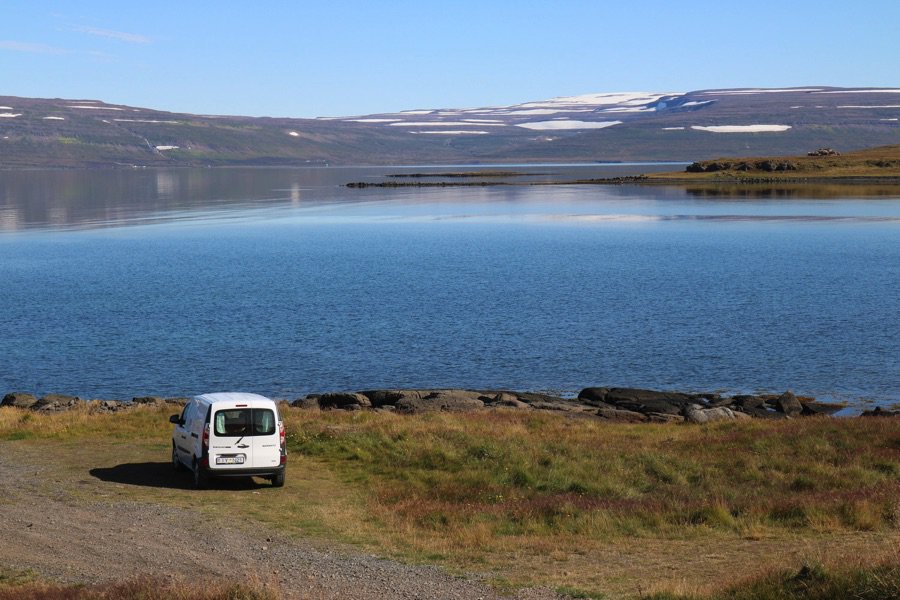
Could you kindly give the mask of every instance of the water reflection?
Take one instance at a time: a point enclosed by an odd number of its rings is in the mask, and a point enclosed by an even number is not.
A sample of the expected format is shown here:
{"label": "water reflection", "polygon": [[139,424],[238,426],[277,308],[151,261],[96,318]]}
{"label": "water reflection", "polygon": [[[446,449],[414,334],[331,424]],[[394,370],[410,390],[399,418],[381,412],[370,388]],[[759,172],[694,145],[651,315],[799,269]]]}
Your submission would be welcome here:
{"label": "water reflection", "polygon": [[[33,228],[74,228],[115,226],[187,218],[194,212],[285,206],[306,207],[323,204],[370,202],[387,198],[385,193],[364,193],[348,190],[344,185],[351,181],[384,181],[392,173],[408,171],[410,167],[379,167],[331,168],[122,169],[116,170],[60,170],[0,171],[0,226],[5,231]],[[587,176],[600,177],[672,168],[668,166],[588,165],[561,165],[553,169],[524,167],[503,168],[525,174],[541,171],[551,180],[570,180]],[[407,199],[434,195],[411,193],[406,190],[390,194]],[[423,172],[447,172],[447,166],[417,168]],[[471,170],[469,166],[453,168]]]}
{"label": "water reflection", "polygon": [[690,196],[700,198],[731,199],[794,199],[798,198],[815,199],[885,198],[894,198],[900,196],[900,184],[868,184],[864,183],[846,184],[797,183],[785,184],[753,184],[692,184],[680,186]]}
{"label": "water reflection", "polygon": [[[629,175],[672,169],[672,165],[597,165],[383,167],[329,168],[263,168],[16,171],[0,172],[0,230],[97,228],[192,219],[291,218],[318,219],[458,219],[476,217],[483,219],[513,218],[600,221],[623,215],[632,217],[653,216],[660,219],[784,218],[852,217],[897,219],[900,185],[795,184],[773,185],[740,184],[640,185],[528,185],[535,182],[554,183]],[[429,181],[449,172],[476,172],[491,172],[490,180],[510,184],[490,187],[402,188],[347,189],[347,182]],[[395,178],[392,174],[422,172],[423,178]],[[825,205],[807,200],[832,200]]]}

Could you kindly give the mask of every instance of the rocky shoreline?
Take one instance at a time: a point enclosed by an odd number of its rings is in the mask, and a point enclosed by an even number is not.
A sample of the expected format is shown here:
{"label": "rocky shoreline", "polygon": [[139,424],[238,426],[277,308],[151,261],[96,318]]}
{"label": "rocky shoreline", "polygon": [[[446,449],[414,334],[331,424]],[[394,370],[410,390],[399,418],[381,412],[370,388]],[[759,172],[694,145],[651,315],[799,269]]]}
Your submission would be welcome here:
{"label": "rocky shoreline", "polygon": [[[625,423],[700,423],[757,418],[762,419],[780,419],[813,416],[830,416],[847,407],[842,404],[820,402],[810,397],[797,396],[792,393],[724,396],[717,393],[688,393],[629,388],[588,387],[583,389],[576,398],[565,398],[549,394],[500,390],[437,389],[387,389],[311,394],[299,399],[283,401],[293,407],[310,410],[378,411],[411,414],[440,411],[455,412],[470,412],[499,409],[548,411],[575,417]],[[170,404],[175,407],[183,406],[189,399],[184,397],[136,397],[129,401],[115,400],[87,400],[65,394],[48,394],[41,397],[21,392],[11,392],[3,397],[0,405],[35,411],[56,412],[84,407],[96,412],[115,412],[140,406]],[[877,409],[862,411],[861,416],[900,416],[900,410]]]}

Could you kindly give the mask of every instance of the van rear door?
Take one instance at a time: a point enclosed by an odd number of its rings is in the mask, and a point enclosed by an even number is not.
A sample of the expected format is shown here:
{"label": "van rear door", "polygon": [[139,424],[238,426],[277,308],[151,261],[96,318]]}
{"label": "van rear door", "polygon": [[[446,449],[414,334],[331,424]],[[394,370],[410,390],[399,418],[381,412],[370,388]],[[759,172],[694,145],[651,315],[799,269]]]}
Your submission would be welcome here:
{"label": "van rear door", "polygon": [[221,407],[214,405],[210,425],[209,464],[210,469],[215,470],[241,469],[253,466],[253,409],[245,405],[241,406]]}
{"label": "van rear door", "polygon": [[281,455],[280,440],[278,426],[278,417],[276,412],[270,408],[254,408],[252,415],[253,433],[252,442],[253,450],[252,454],[253,458],[252,466],[256,468],[276,467],[280,465]]}

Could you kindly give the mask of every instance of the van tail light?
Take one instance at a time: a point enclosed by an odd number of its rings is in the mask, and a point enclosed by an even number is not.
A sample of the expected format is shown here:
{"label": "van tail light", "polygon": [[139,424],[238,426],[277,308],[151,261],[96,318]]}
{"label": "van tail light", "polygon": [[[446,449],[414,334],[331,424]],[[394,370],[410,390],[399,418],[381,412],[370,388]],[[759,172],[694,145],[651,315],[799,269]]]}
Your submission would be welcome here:
{"label": "van tail light", "polygon": [[279,440],[281,452],[282,455],[286,455],[286,432],[283,421],[278,421],[279,433]]}
{"label": "van tail light", "polygon": [[202,436],[202,443],[204,450],[208,451],[209,447],[210,429],[210,424],[206,422]]}

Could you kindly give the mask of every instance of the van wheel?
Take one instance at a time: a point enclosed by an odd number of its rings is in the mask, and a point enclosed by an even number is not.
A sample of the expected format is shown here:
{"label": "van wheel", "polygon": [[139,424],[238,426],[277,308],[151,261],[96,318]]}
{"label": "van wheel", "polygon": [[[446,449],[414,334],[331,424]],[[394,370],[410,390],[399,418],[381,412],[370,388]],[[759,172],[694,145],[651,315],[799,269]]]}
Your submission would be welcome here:
{"label": "van wheel", "polygon": [[277,472],[272,476],[271,480],[274,487],[283,487],[285,483],[285,478],[286,470],[284,469]]}
{"label": "van wheel", "polygon": [[195,459],[193,462],[192,472],[193,470],[193,487],[196,489],[201,489],[205,487],[207,478],[201,467],[199,462]]}
{"label": "van wheel", "polygon": [[183,465],[178,457],[176,449],[173,444],[172,453],[172,463],[174,471],[179,471],[183,470],[184,466]]}

